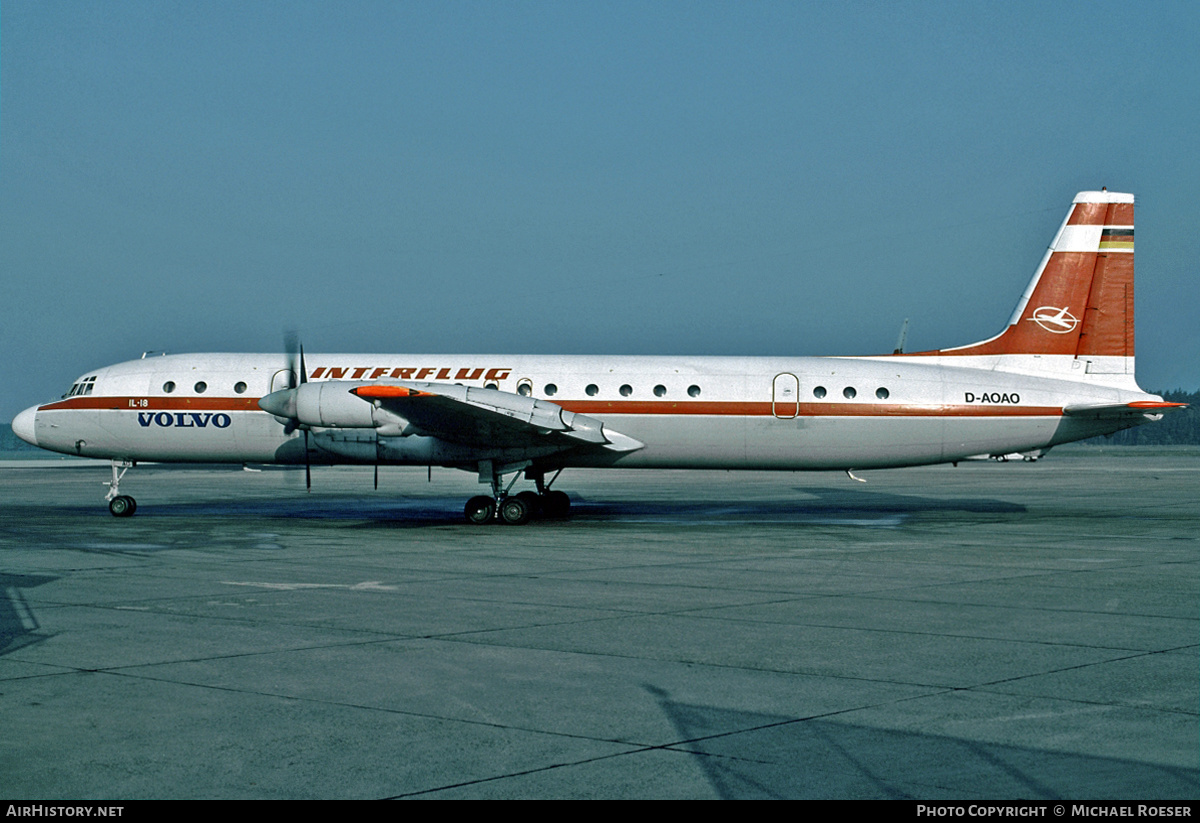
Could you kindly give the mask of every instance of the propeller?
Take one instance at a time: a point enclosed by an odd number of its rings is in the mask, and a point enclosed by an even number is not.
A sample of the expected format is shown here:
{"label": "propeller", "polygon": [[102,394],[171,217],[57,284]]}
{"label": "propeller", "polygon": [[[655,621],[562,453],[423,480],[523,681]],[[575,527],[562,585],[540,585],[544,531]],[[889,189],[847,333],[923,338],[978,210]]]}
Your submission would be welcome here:
{"label": "propeller", "polygon": [[295,332],[289,332],[285,336],[286,371],[290,374],[287,387],[273,391],[259,400],[259,407],[275,416],[284,427],[285,434],[292,434],[300,424],[297,408],[297,378],[300,386],[308,382],[302,347]]}
{"label": "propeller", "polygon": [[[292,375],[297,376],[300,386],[308,382],[303,346],[296,331],[287,331],[285,335],[284,345],[288,360],[287,366]],[[311,491],[311,468],[309,456],[309,432],[307,428],[303,428],[304,444],[306,490]],[[295,393],[293,388],[291,397],[292,413],[284,426],[285,433],[290,435],[299,425],[299,421],[294,413]]]}

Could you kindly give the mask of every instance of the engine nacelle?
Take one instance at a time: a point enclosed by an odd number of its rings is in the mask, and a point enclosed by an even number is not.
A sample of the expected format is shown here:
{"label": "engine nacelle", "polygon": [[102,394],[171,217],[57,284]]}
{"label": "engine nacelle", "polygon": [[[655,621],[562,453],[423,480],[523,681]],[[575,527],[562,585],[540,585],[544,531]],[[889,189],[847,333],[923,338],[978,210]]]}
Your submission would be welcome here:
{"label": "engine nacelle", "polygon": [[301,424],[318,427],[359,428],[375,428],[372,405],[349,393],[352,388],[357,388],[359,384],[342,381],[307,382],[296,388],[296,417]]}
{"label": "engine nacelle", "polygon": [[304,426],[323,428],[375,428],[384,427],[397,434],[407,428],[409,422],[402,417],[351,394],[351,390],[367,384],[347,381],[306,382],[298,387],[275,392],[260,399],[258,406],[284,420],[293,420]]}
{"label": "engine nacelle", "polygon": [[564,410],[556,404],[546,401],[486,388],[450,386],[437,386],[438,393],[451,397],[478,408],[483,408],[508,417],[526,422],[537,427],[551,431],[561,431],[569,427],[563,418]]}
{"label": "engine nacelle", "polygon": [[582,414],[569,412],[564,410],[561,417],[568,430],[567,435],[583,441],[598,444],[603,444],[609,442],[602,423],[598,420]]}

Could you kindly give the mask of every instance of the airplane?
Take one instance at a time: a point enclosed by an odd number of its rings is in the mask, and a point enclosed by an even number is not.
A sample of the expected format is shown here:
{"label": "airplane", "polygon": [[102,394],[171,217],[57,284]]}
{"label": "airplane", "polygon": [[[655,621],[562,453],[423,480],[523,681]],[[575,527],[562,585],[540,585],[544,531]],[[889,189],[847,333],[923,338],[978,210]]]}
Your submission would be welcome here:
{"label": "airplane", "polygon": [[[1135,380],[1133,289],[1134,196],[1105,190],[1079,192],[1005,328],[992,338],[954,349],[844,357],[735,357],[309,354],[292,342],[275,354],[191,354],[148,357],[89,371],[60,400],[24,410],[12,421],[13,432],[29,443],[60,453],[111,460],[108,507],[117,518],[133,515],[138,504],[118,489],[125,472],[140,461],[303,465],[311,488],[311,464],[365,464],[378,465],[441,466],[475,472],[491,494],[472,496],[463,509],[469,524],[522,524],[534,517],[565,517],[571,497],[552,485],[564,469],[582,467],[847,471],[951,463],[982,455],[1041,454],[1056,445],[1135,426],[1184,406],[1141,391]],[[522,476],[537,489],[511,493]]]}

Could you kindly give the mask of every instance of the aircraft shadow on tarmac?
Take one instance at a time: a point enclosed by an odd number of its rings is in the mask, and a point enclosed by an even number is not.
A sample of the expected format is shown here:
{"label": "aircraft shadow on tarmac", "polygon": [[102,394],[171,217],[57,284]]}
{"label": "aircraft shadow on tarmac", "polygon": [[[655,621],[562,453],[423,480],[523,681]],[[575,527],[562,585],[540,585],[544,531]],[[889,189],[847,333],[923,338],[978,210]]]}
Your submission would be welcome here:
{"label": "aircraft shadow on tarmac", "polygon": [[33,611],[25,599],[23,591],[57,579],[53,576],[0,574],[0,587],[4,595],[0,598],[0,656],[46,640],[48,636],[36,634],[40,628]]}
{"label": "aircraft shadow on tarmac", "polygon": [[[739,500],[733,497],[722,500],[665,497],[661,500],[594,500],[572,492],[571,516],[562,521],[542,521],[546,523],[720,525],[795,525],[895,527],[914,516],[956,512],[978,515],[1008,515],[1025,513],[1025,506],[1001,499],[926,497],[858,489],[800,487],[793,489],[797,497]],[[359,521],[357,528],[413,528],[455,526],[474,529],[463,522],[461,496],[421,496],[403,497],[380,494],[376,496],[311,496],[270,499],[218,500],[182,503],[144,503],[135,520],[164,517],[236,517],[283,518],[313,521]]]}
{"label": "aircraft shadow on tarmac", "polygon": [[677,730],[681,740],[665,748],[692,753],[717,795],[724,799],[781,798],[852,798],[915,799],[979,797],[1043,799],[1086,798],[1191,799],[1200,778],[1200,770],[1131,760],[1045,750],[929,734],[874,728],[821,718],[799,719],[675,702],[662,689],[647,686]]}
{"label": "aircraft shadow on tarmac", "polygon": [[754,523],[867,526],[897,526],[913,515],[943,512],[960,512],[976,514],[1018,514],[1026,511],[1025,506],[1001,500],[970,498],[955,499],[933,498],[856,489],[798,487],[794,489],[801,497],[763,500],[690,501],[686,500],[599,502],[573,502],[572,516],[631,522],[655,522],[689,524]]}

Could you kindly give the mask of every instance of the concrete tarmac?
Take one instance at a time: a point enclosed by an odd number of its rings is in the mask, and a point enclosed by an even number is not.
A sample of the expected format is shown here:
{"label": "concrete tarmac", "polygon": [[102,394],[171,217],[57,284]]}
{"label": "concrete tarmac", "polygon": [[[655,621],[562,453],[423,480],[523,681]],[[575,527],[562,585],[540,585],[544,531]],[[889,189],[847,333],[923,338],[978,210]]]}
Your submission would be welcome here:
{"label": "concrete tarmac", "polygon": [[1132,451],[1132,457],[1063,450],[1035,464],[991,463],[863,473],[865,485],[838,474],[567,471],[558,484],[575,500],[572,519],[517,527],[465,525],[461,505],[483,488],[464,472],[384,469],[375,493],[370,468],[315,469],[313,492],[304,493],[302,471],[136,467],[121,486],[140,503],[135,518],[114,520],[103,503],[108,464],[69,469],[0,465],[0,729],[0,797],[35,799],[240,798],[670,798],[1195,799],[1200,793],[1200,459],[1195,452]]}

